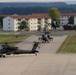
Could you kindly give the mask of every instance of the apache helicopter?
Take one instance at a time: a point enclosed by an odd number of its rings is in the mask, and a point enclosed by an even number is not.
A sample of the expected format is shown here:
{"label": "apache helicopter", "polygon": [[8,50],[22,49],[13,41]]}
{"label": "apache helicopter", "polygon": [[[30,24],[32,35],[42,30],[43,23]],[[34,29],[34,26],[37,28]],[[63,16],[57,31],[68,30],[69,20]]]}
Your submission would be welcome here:
{"label": "apache helicopter", "polygon": [[60,26],[58,24],[56,21],[52,21],[51,26],[53,26],[51,27],[55,29]]}
{"label": "apache helicopter", "polygon": [[2,46],[1,44],[0,51],[0,57],[5,57],[5,55],[18,54],[33,54],[38,55],[36,54],[40,51],[36,50],[38,46],[40,49],[39,45],[39,42],[34,42],[34,44],[31,50],[22,50],[17,47],[13,46],[9,46],[8,43],[9,42],[5,42]]}

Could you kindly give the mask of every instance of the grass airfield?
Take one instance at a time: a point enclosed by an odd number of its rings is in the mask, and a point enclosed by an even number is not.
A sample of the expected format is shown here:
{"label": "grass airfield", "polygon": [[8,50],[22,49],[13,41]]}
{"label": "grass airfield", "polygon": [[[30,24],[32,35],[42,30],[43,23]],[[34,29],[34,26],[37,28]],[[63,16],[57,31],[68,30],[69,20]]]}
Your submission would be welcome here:
{"label": "grass airfield", "polygon": [[29,36],[23,35],[16,35],[8,34],[10,35],[6,34],[2,34],[4,35],[0,35],[0,44],[1,46],[4,42],[8,42],[9,45],[13,46],[27,38]]}

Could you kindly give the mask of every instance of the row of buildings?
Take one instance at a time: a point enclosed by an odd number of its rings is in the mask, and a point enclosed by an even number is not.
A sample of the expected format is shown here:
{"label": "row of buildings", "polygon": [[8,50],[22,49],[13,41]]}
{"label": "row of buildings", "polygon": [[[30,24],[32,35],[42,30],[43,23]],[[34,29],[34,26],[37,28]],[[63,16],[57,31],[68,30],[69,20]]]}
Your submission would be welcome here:
{"label": "row of buildings", "polygon": [[[48,24],[46,23],[51,24],[51,19],[49,15],[47,14],[33,14],[31,15],[12,15],[8,16],[3,19],[3,30],[5,31],[9,30],[7,31],[18,31],[18,27],[22,21],[23,21],[27,22],[29,30],[31,31],[35,30],[35,32],[38,28],[38,26],[41,26],[42,30],[46,24]],[[49,24],[49,28],[50,28],[50,25]]]}
{"label": "row of buildings", "polygon": [[[42,29],[46,26],[44,25],[48,25],[49,30],[51,27],[51,18],[47,13],[43,14],[39,14],[41,13],[37,14],[27,15],[15,15],[17,14],[13,15],[5,15],[5,17],[3,19],[3,30],[6,31],[18,31],[18,27],[22,21],[26,21],[28,25],[30,31],[34,31],[35,29],[35,31],[39,29],[38,28],[40,25]],[[75,15],[76,17],[76,13],[61,13],[60,18],[60,25],[67,25],[68,24],[68,20],[70,16],[74,16],[74,24],[76,24],[76,23],[75,19],[76,21]]]}

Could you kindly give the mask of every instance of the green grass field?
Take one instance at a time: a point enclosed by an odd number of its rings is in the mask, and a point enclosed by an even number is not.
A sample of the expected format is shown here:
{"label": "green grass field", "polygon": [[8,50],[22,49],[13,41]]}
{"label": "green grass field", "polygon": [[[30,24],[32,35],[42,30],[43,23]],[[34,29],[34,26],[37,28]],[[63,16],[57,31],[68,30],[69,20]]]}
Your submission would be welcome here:
{"label": "green grass field", "polygon": [[[13,42],[18,42],[19,44],[19,41],[21,41],[27,38],[27,36],[21,35],[9,35],[5,34],[7,35],[0,35],[0,45],[5,42],[10,42],[9,46],[10,45],[12,45],[12,46],[17,44],[18,43],[10,43]],[[16,36],[17,36],[17,37],[16,38]]]}
{"label": "green grass field", "polygon": [[57,52],[58,53],[76,53],[76,36],[68,36],[61,46],[60,47]]}

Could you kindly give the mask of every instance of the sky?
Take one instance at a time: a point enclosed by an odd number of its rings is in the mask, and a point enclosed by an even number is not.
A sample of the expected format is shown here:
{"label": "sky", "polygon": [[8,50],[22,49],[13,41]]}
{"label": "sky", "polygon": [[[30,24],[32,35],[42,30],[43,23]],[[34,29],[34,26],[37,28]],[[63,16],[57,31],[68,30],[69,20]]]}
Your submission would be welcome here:
{"label": "sky", "polygon": [[76,0],[0,0],[0,2],[69,2],[70,4],[73,3],[71,4],[76,4]]}
{"label": "sky", "polygon": [[71,1],[76,1],[74,0],[0,0],[0,2],[56,2],[61,1],[59,2]]}

